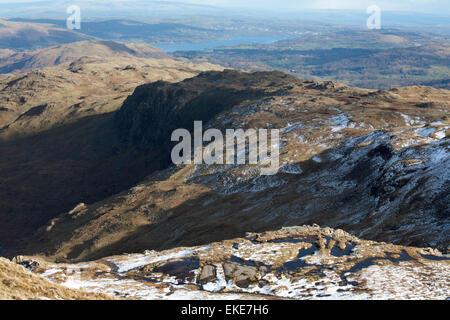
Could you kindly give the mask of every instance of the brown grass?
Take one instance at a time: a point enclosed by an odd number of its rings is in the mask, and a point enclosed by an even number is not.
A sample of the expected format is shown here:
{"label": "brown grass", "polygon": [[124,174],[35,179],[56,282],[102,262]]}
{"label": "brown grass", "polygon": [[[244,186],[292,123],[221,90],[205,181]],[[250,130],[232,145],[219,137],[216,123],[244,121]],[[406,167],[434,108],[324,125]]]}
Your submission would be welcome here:
{"label": "brown grass", "polygon": [[61,285],[55,284],[33,273],[22,266],[15,264],[4,258],[0,258],[0,300],[46,300],[44,299],[58,300],[62,299],[67,300],[111,300],[115,298],[103,294],[91,293],[67,288]]}

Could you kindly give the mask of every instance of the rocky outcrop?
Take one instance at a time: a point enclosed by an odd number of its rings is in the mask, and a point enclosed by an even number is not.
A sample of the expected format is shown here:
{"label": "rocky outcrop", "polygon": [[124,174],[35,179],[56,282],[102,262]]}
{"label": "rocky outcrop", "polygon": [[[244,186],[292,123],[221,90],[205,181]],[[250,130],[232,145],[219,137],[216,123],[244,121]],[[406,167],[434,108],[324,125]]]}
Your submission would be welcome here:
{"label": "rocky outcrop", "polygon": [[145,299],[351,299],[448,299],[450,257],[432,249],[400,246],[359,239],[342,230],[312,226],[299,226],[261,233],[250,233],[246,236],[201,246],[177,248],[165,251],[147,251],[143,254],[126,254],[78,264],[62,264],[42,263],[34,272],[61,285],[114,295],[122,298]]}
{"label": "rocky outcrop", "polygon": [[202,269],[198,278],[198,282],[201,284],[205,284],[210,282],[214,282],[217,278],[216,273],[216,267],[211,265],[205,265]]}
{"label": "rocky outcrop", "polygon": [[174,84],[162,82],[157,82],[140,86],[125,100],[124,104],[114,117],[122,141],[127,145],[136,146],[142,150],[158,148],[167,144],[170,140],[171,133],[176,129],[183,128],[193,131],[194,120],[200,120],[206,123],[223,111],[229,110],[245,101],[249,103],[259,101],[264,98],[276,95],[287,90],[289,86],[300,81],[294,77],[278,72],[248,73],[226,69],[224,72],[205,72],[196,77]]}

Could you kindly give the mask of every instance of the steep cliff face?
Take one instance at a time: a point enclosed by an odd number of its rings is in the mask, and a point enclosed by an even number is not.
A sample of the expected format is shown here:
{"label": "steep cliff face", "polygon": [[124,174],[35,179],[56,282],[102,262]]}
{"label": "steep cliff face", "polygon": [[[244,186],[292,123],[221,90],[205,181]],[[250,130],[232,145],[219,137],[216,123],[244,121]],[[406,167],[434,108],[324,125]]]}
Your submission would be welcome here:
{"label": "steep cliff face", "polygon": [[259,101],[265,97],[274,96],[291,88],[294,83],[301,83],[298,79],[279,72],[247,73],[231,70],[226,70],[222,72],[205,72],[196,77],[174,84],[163,82],[157,82],[140,86],[125,100],[124,104],[116,114],[115,119],[121,139],[126,145],[136,147],[143,150],[157,148],[167,145],[170,140],[171,133],[178,128],[184,128],[192,131],[194,121],[200,120],[206,123],[222,112],[229,110],[245,101]]}
{"label": "steep cliff face", "polygon": [[[448,91],[422,87],[403,88],[386,91],[375,91],[348,87],[332,82],[303,81],[277,73],[258,73],[254,74],[226,71],[206,73],[176,84],[156,83],[139,87],[114,117],[114,125],[118,132],[118,150],[128,154],[127,172],[144,173],[138,161],[165,169],[154,173],[128,190],[59,216],[37,232],[27,249],[27,253],[42,253],[60,260],[82,260],[99,258],[117,253],[170,248],[182,245],[197,245],[284,226],[317,223],[321,225],[341,228],[364,238],[406,245],[437,247],[446,250],[449,244],[448,231],[450,225],[448,184],[449,180],[448,116],[450,95]],[[172,166],[168,158],[171,131],[176,128],[191,128],[193,120],[208,121],[207,126],[221,129],[280,128],[280,170],[275,176],[263,176],[259,165],[192,165]]]}

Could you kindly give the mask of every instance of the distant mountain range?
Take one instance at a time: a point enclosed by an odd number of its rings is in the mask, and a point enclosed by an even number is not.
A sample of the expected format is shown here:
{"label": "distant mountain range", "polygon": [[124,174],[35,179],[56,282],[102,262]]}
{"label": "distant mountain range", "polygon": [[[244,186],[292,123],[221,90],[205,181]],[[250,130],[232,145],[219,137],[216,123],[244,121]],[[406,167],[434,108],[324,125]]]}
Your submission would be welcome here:
{"label": "distant mountain range", "polygon": [[[67,16],[66,9],[70,6],[75,4],[82,8],[84,18],[95,19],[106,16],[110,19],[117,19],[138,18],[142,19],[153,18],[184,18],[188,16],[207,17],[225,17],[230,19],[239,18],[252,19],[256,18],[263,19],[295,19],[307,22],[315,22],[345,25],[365,25],[368,16],[365,10],[354,10],[310,9],[300,3],[294,6],[280,3],[276,6],[268,6],[263,4],[255,5],[255,3],[237,2],[225,5],[218,3],[195,3],[191,1],[168,1],[154,0],[124,1],[97,1],[79,0],[75,1],[65,0],[55,2],[43,0],[24,3],[11,1],[7,4],[0,4],[0,10],[2,17],[15,18],[19,17],[26,18],[47,18],[63,20]],[[416,26],[421,25],[429,29],[431,25],[447,25],[448,32],[448,15],[445,11],[430,13],[426,13],[418,7],[409,9],[409,11],[383,11],[383,24],[390,27],[395,26]]]}
{"label": "distant mountain range", "polygon": [[83,11],[83,16],[87,18],[100,17],[119,18],[123,19],[127,17],[164,16],[168,17],[181,16],[188,14],[196,15],[201,14],[214,14],[220,16],[224,9],[215,6],[204,4],[196,4],[188,2],[176,1],[147,0],[133,1],[95,1],[81,0],[73,1],[69,0],[53,1],[44,1],[36,1],[29,3],[12,2],[7,4],[0,4],[0,11],[3,17],[15,18],[18,17],[25,17],[29,18],[42,17],[55,19],[64,19],[69,15],[65,12],[69,6],[76,5],[80,6]]}
{"label": "distant mountain range", "polygon": [[[81,29],[76,31],[82,34],[102,39],[121,41],[135,41],[153,43],[170,40],[171,42],[184,41],[193,41],[204,40],[205,37],[224,36],[217,30],[209,29],[178,23],[147,23],[130,20],[121,20],[94,21],[83,21]],[[11,21],[53,25],[54,27],[66,28],[66,20],[36,19],[12,19]]]}

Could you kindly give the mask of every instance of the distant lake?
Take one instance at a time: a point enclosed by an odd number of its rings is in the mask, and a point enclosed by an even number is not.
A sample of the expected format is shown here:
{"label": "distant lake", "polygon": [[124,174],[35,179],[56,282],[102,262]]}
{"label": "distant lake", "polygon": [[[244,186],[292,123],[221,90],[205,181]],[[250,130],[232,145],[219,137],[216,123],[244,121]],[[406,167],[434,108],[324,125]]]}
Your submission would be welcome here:
{"label": "distant lake", "polygon": [[192,43],[181,43],[159,44],[151,44],[155,47],[168,53],[172,52],[181,51],[201,51],[210,50],[217,47],[226,46],[236,46],[242,44],[268,44],[283,40],[291,39],[293,37],[269,36],[261,36],[259,37],[235,37],[231,39],[227,40],[217,40],[208,42]]}

